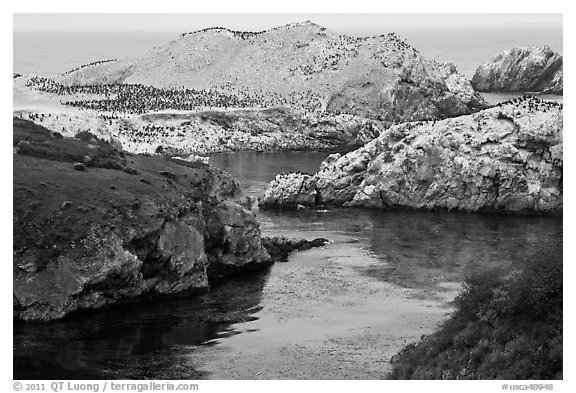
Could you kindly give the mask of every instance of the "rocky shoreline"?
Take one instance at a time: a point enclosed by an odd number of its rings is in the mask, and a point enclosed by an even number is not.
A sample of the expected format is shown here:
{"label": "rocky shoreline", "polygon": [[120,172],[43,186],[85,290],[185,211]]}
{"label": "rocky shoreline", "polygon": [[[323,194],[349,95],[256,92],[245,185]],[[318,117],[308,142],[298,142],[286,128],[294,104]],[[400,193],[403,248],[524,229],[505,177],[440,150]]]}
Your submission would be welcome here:
{"label": "rocky shoreline", "polygon": [[229,276],[264,269],[276,261],[285,261],[289,253],[323,245],[327,242],[324,238],[312,241],[281,238],[261,238],[259,226],[249,202],[242,197],[238,183],[231,175],[205,163],[128,154],[87,132],[69,138],[27,121],[14,118],[14,207],[13,304],[14,318],[30,321],[44,321],[58,319],[83,311],[99,309],[147,298],[181,296],[203,292]]}
{"label": "rocky shoreline", "polygon": [[406,123],[390,127],[377,138],[363,147],[343,156],[336,154],[328,157],[315,175],[298,173],[280,174],[270,184],[260,204],[264,208],[295,208],[299,205],[311,207],[322,205],[398,209],[451,210],[473,212],[490,212],[524,214],[548,214],[557,215],[562,213],[562,137],[563,131],[562,104],[540,100],[532,97],[523,97],[474,114],[440,121]]}
{"label": "rocky shoreline", "polygon": [[240,192],[238,183],[227,173],[205,164],[123,154],[108,144],[86,135],[84,139],[67,138],[26,121],[14,120],[14,205],[13,306],[15,318],[26,320],[53,320],[84,310],[98,309],[144,297],[176,296],[208,290],[211,282],[229,275],[269,266],[273,261],[262,245],[258,223],[253,213],[239,203]]}
{"label": "rocky shoreline", "polygon": [[[548,47],[512,48],[478,67],[471,81],[459,73],[455,64],[428,59],[394,32],[368,37],[340,35],[307,20],[253,33],[217,27],[186,33],[137,57],[95,61],[53,77],[13,74],[13,317],[14,379],[191,379],[358,379],[407,378],[426,379],[563,378],[563,271],[563,104],[526,95],[503,102],[503,93],[563,94],[563,57]],[[245,183],[241,186],[231,174],[210,164],[210,154],[236,152],[331,151],[316,173],[277,173],[292,168],[315,171],[324,154],[246,154],[212,157]],[[257,207],[298,212],[259,212]],[[435,214],[439,211],[494,214]],[[503,215],[538,215],[555,217],[512,217]],[[443,44],[458,46],[445,35]],[[260,199],[262,187],[275,175]]]}

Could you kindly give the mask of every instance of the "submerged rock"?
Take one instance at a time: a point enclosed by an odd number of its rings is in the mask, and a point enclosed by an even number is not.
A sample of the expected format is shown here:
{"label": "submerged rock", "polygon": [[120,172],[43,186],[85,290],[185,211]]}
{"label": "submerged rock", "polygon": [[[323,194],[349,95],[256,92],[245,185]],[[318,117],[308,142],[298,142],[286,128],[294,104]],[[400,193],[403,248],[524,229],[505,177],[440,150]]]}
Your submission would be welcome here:
{"label": "submerged rock", "polygon": [[296,251],[302,251],[317,247],[321,247],[327,244],[329,241],[323,238],[317,238],[310,241],[305,239],[289,239],[285,237],[264,237],[262,240],[262,244],[270,255],[274,261],[279,261],[283,262],[287,261],[289,254]]}
{"label": "submerged rock", "polygon": [[[130,156],[130,163],[146,179],[145,183],[136,176],[110,168],[93,168],[88,172],[77,172],[69,164],[54,157],[47,159],[25,154],[14,154],[13,231],[13,306],[15,318],[26,320],[49,320],[61,318],[75,312],[106,307],[145,297],[176,296],[208,290],[211,282],[228,275],[268,266],[272,261],[261,242],[259,226],[253,213],[236,202],[239,192],[239,185],[229,174],[208,165],[153,157]],[[54,148],[66,149],[70,142],[66,139],[50,140]],[[21,120],[14,128],[15,136],[27,133]],[[77,150],[81,143],[74,142]]]}
{"label": "submerged rock", "polygon": [[539,214],[561,214],[562,210],[563,125],[562,104],[527,97],[507,102],[475,114],[434,122],[413,122],[392,126],[377,138],[363,147],[343,156],[335,155],[328,157],[315,175],[287,174],[277,176],[268,186],[261,204],[264,208],[292,208],[298,203],[309,206],[321,205],[354,206],[380,208],[408,208],[434,210],[438,209],[477,212],[497,212]]}
{"label": "submerged rock", "polygon": [[491,60],[480,66],[476,71],[471,82],[473,87],[478,91],[493,92],[537,92],[563,95],[563,57],[546,46],[540,47],[521,48],[517,47],[499,54]]}

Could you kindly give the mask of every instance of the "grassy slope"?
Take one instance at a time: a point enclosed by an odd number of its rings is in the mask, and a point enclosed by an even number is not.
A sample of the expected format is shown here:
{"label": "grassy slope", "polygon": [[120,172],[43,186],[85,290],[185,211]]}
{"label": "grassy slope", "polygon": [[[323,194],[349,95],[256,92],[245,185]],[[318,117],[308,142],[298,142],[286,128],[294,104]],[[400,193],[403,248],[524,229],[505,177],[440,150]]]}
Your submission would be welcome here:
{"label": "grassy slope", "polygon": [[[86,236],[87,232],[94,223],[110,227],[129,228],[144,232],[159,215],[176,218],[180,213],[194,209],[196,201],[205,200],[215,194],[233,196],[238,190],[237,184],[230,175],[204,164],[179,162],[175,160],[123,154],[113,150],[107,143],[93,140],[89,142],[74,138],[62,138],[46,129],[31,122],[14,119],[14,144],[22,146],[21,140],[32,141],[19,153],[13,155],[13,249],[16,257],[26,249],[34,251],[36,267],[41,269],[67,247]],[[81,158],[91,154],[93,159],[83,172],[73,169],[77,158]],[[130,168],[129,173],[124,170]]]}
{"label": "grassy slope", "polygon": [[562,254],[561,247],[557,250],[546,250],[525,263],[522,267],[514,271],[492,270],[472,276],[466,283],[464,291],[456,300],[456,309],[452,316],[438,331],[415,344],[411,344],[392,359],[393,370],[388,377],[392,379],[562,379],[563,375],[563,301]]}

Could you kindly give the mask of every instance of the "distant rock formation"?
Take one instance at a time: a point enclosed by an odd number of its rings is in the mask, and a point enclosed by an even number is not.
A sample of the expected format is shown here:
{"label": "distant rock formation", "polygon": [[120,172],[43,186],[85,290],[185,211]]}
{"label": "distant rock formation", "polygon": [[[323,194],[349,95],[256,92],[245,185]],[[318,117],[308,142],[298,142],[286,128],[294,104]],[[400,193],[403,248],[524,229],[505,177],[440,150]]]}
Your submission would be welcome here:
{"label": "distant rock formation", "polygon": [[307,111],[354,114],[392,122],[451,117],[474,112],[485,107],[486,103],[452,64],[441,64],[424,59],[419,52],[393,33],[372,37],[353,37],[335,34],[311,21],[278,27],[264,32],[239,32],[221,28],[213,28],[185,34],[163,47],[137,58],[91,64],[61,75],[58,80],[61,84],[82,85],[119,83],[139,83],[161,87],[184,87],[202,90],[213,88],[240,96],[247,94],[260,98],[271,106],[286,106]]}
{"label": "distant rock formation", "polygon": [[359,147],[378,136],[387,124],[377,120],[351,115],[312,114],[306,115],[289,109],[279,108],[261,109],[217,110],[190,112],[159,112],[134,116],[121,121],[107,122],[97,113],[85,111],[80,121],[75,115],[60,111],[42,117],[38,111],[14,111],[15,116],[33,119],[39,116],[41,124],[51,129],[59,130],[64,136],[74,136],[80,127],[92,129],[102,138],[119,141],[123,150],[134,153],[156,154],[160,145],[162,154],[184,157],[191,155],[204,155],[217,152],[244,151],[332,150],[344,147]]}
{"label": "distant rock formation", "polygon": [[563,95],[563,57],[546,46],[540,47],[521,48],[517,47],[501,53],[477,69],[471,81],[472,85],[476,90],[486,92],[537,92]]}
{"label": "distant rock formation", "polygon": [[98,154],[101,162],[105,159],[119,161],[125,157],[116,152],[112,158],[105,157],[105,142],[96,147],[89,141],[59,136],[30,122],[14,119],[14,143],[26,143],[35,149],[16,149],[13,160],[13,310],[15,318],[26,320],[54,320],[79,311],[97,309],[127,302],[137,298],[183,295],[208,290],[210,283],[230,275],[264,267],[272,262],[261,241],[259,226],[253,213],[238,203],[239,186],[232,176],[214,167],[201,163],[133,155],[126,156],[122,162],[131,167],[100,165],[85,165],[83,172],[74,170],[75,155],[82,157],[87,150]]}
{"label": "distant rock formation", "polygon": [[377,138],[363,147],[345,155],[333,154],[324,161],[316,175],[296,174],[280,174],[268,186],[260,206],[264,208],[293,208],[298,205],[311,206],[323,205],[354,206],[377,208],[405,208],[435,210],[452,210],[474,212],[499,212],[525,214],[562,214],[563,122],[562,104],[527,97],[507,102],[475,114],[439,121],[405,123],[390,127]]}

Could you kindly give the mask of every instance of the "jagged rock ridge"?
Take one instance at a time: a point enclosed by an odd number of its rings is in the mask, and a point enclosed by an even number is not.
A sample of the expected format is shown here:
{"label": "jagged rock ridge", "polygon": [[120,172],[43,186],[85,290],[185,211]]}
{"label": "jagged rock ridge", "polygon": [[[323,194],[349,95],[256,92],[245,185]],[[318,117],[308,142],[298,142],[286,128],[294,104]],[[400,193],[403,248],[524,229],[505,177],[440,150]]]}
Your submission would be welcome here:
{"label": "jagged rock ridge", "polygon": [[297,174],[280,174],[268,186],[261,204],[264,208],[292,208],[298,205],[310,206],[325,205],[389,208],[439,209],[464,211],[551,214],[562,214],[563,123],[563,105],[528,97],[514,100],[474,114],[436,122],[413,122],[392,126],[377,138],[363,147],[343,156],[335,154],[328,157],[315,175]]}
{"label": "jagged rock ridge", "polygon": [[502,52],[489,61],[479,67],[476,71],[471,81],[474,88],[480,91],[491,92],[537,92],[563,95],[563,56],[555,52],[547,46],[542,47],[518,47]]}

